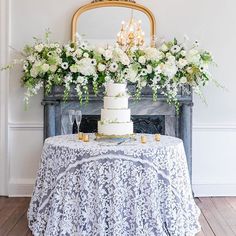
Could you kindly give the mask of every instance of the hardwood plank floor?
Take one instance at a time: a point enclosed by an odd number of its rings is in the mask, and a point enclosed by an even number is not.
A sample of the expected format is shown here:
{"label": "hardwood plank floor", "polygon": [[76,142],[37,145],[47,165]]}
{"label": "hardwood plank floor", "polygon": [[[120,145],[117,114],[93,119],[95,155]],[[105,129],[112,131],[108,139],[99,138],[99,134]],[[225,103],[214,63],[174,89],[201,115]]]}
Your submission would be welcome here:
{"label": "hardwood plank floor", "polygon": [[[218,197],[216,198],[196,198],[195,200],[202,212],[200,219],[202,230],[197,236],[236,236],[236,197]],[[0,197],[0,236],[32,236],[32,235],[27,225],[27,209],[29,204],[30,198],[14,198]]]}

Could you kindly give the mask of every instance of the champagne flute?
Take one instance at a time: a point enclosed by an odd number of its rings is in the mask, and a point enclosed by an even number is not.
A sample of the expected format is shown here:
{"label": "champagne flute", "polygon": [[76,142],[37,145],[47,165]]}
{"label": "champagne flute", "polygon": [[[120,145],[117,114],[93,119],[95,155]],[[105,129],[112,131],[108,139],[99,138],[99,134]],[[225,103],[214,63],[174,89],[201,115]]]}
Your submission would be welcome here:
{"label": "champagne flute", "polygon": [[76,110],[75,113],[75,117],[78,128],[78,131],[81,130],[79,129],[82,118],[82,114],[81,110]]}
{"label": "champagne flute", "polygon": [[69,131],[70,129],[70,133],[72,133],[72,128],[75,118],[75,110],[68,110],[69,120],[70,126]]}

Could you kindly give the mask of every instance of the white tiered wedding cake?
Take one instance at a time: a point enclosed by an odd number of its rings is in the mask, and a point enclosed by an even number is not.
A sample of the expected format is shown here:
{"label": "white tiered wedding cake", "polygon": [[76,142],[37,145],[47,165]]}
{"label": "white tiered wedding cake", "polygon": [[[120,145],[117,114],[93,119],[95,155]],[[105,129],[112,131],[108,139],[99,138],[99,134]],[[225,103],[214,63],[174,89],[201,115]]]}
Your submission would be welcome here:
{"label": "white tiered wedding cake", "polygon": [[114,83],[109,83],[106,88],[106,94],[104,98],[104,107],[101,111],[101,119],[98,123],[98,134],[106,136],[125,136],[133,134],[133,123],[131,120],[131,112],[128,108],[128,95],[126,91],[126,84]]}

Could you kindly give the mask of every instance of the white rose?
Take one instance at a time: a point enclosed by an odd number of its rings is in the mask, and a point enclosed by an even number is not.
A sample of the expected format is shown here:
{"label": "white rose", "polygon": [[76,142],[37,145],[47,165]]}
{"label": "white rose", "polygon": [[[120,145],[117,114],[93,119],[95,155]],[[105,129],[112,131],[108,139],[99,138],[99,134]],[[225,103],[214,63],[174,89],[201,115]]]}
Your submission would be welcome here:
{"label": "white rose", "polygon": [[71,65],[70,67],[70,71],[73,73],[77,73],[78,71],[78,66],[74,64],[75,65]]}
{"label": "white rose", "polygon": [[104,56],[106,60],[110,60],[112,57],[112,51],[110,50],[105,50],[104,54],[103,52],[103,56]]}
{"label": "white rose", "polygon": [[144,81],[141,81],[140,85],[142,86],[140,87],[145,87],[147,84],[147,82],[143,80]]}
{"label": "white rose", "polygon": [[89,58],[89,54],[85,52],[83,55],[84,56],[82,57]]}
{"label": "white rose", "polygon": [[188,73],[191,74],[193,73],[193,71],[192,67],[188,67],[187,70]]}
{"label": "white rose", "polygon": [[26,58],[31,62],[35,62],[36,58],[33,56],[31,55]]}
{"label": "white rose", "polygon": [[36,78],[38,74],[38,71],[33,67],[30,71],[30,75],[34,78]]}
{"label": "white rose", "polygon": [[35,50],[38,52],[41,52],[43,50],[44,46],[43,44],[39,44],[35,46]]}
{"label": "white rose", "polygon": [[179,53],[183,56],[186,56],[186,52],[187,51],[183,50]]}
{"label": "white rose", "polygon": [[46,64],[43,64],[41,68],[43,72],[47,72],[49,70],[50,66],[49,65],[45,63]]}
{"label": "white rose", "polygon": [[141,56],[138,58],[138,62],[143,65],[144,64],[146,63],[146,59],[145,56]]}
{"label": "white rose", "polygon": [[104,48],[100,47],[99,46],[96,50],[99,54],[103,54],[105,50]]}
{"label": "white rose", "polygon": [[148,74],[151,74],[153,69],[152,70],[152,66],[151,65],[147,65],[147,70]]}
{"label": "white rose", "polygon": [[168,48],[166,44],[163,44],[161,47],[161,49],[163,52],[167,52],[168,50]]}
{"label": "white rose", "polygon": [[187,83],[187,78],[186,77],[182,77],[180,80],[180,83],[184,84]]}
{"label": "white rose", "polygon": [[83,52],[81,49],[77,49],[75,52],[75,54],[79,57],[81,57]]}
{"label": "white rose", "polygon": [[57,69],[57,66],[55,65],[51,65],[50,67],[50,71],[54,73]]}
{"label": "white rose", "polygon": [[78,76],[77,79],[77,83],[78,83],[82,84],[84,81],[85,80],[83,76]]}
{"label": "white rose", "polygon": [[59,48],[56,48],[56,53],[59,54],[63,51]]}
{"label": "white rose", "polygon": [[106,67],[104,64],[100,63],[98,65],[98,71],[101,72],[105,71]]}
{"label": "white rose", "polygon": [[188,63],[189,62],[185,59],[180,58],[177,64],[180,69],[184,68]]}

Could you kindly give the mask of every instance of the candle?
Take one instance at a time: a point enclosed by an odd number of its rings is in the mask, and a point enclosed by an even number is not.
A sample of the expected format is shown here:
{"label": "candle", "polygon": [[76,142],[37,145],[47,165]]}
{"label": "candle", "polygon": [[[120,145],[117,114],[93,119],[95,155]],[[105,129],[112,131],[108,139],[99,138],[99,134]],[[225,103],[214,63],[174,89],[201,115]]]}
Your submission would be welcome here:
{"label": "candle", "polygon": [[87,134],[83,134],[83,141],[85,142],[89,142],[89,135]]}
{"label": "candle", "polygon": [[160,141],[161,137],[161,135],[159,134],[155,134],[155,139],[156,141]]}
{"label": "candle", "polygon": [[141,138],[141,143],[143,143],[143,144],[147,143],[147,137],[144,135],[142,135]]}
{"label": "candle", "polygon": [[81,132],[78,133],[79,140],[83,140],[83,133]]}

